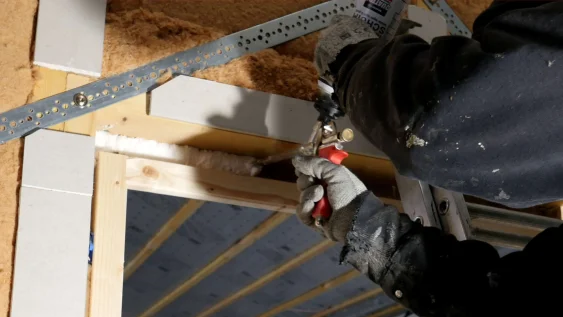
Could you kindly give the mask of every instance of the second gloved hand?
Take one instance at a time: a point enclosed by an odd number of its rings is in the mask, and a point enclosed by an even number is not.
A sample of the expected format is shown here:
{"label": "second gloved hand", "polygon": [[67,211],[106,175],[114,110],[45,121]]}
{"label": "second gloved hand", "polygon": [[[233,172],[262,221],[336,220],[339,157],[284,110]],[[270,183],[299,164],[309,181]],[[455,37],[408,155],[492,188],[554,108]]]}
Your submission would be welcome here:
{"label": "second gloved hand", "polygon": [[365,40],[370,39],[377,38],[375,31],[366,23],[359,19],[348,16],[338,15],[331,20],[331,25],[322,32],[316,47],[315,54],[315,65],[320,76],[331,83],[334,81],[334,73],[330,66],[336,61],[338,55],[346,46],[356,44]]}
{"label": "second gloved hand", "polygon": [[[354,45],[370,39],[379,39],[377,33],[365,22],[358,18],[342,15],[336,15],[331,21],[330,26],[323,30],[320,37],[315,50],[315,65],[320,76],[332,84],[335,80],[335,76],[338,71],[338,66],[334,64],[341,64],[343,59],[347,56],[341,57],[340,54],[346,47]],[[407,19],[402,19],[396,35],[400,35],[406,33],[412,28],[422,26],[418,23]],[[381,48],[385,45],[384,39],[376,42]]]}
{"label": "second gloved hand", "polygon": [[320,228],[326,237],[335,241],[345,242],[347,234],[351,228],[356,213],[362,203],[368,192],[364,184],[351,172],[346,167],[334,164],[324,158],[298,156],[293,159],[293,163],[298,177],[297,184],[298,188],[301,192],[301,200],[296,212],[298,217],[304,224],[313,228],[315,227],[315,221],[312,216],[315,205],[325,195],[325,189],[321,184],[323,181],[326,185],[326,191],[329,202],[332,208],[332,215]]}

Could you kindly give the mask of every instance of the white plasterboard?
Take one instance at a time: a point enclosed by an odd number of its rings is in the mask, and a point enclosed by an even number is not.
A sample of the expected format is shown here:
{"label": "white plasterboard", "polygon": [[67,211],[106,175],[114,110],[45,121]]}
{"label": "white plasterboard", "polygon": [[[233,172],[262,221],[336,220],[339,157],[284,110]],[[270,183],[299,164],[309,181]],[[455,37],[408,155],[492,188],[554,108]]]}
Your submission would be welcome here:
{"label": "white plasterboard", "polygon": [[47,130],[40,130],[25,138],[23,170],[15,256],[14,275],[11,306],[11,317],[39,316],[68,317],[83,316],[86,309],[86,297],[92,192],[92,186],[94,174],[94,138]]}
{"label": "white plasterboard", "polygon": [[[155,116],[250,134],[298,143],[305,143],[308,139],[318,115],[311,102],[215,82],[186,76],[179,76],[152,91],[149,114]],[[355,140],[344,145],[348,152],[378,157],[385,157],[383,153],[376,148],[352,126],[347,117],[337,120],[338,129],[351,128],[355,131]]]}
{"label": "white plasterboard", "polygon": [[46,0],[39,2],[39,6],[36,31],[34,64],[39,66],[96,77],[101,76],[102,66],[106,5],[106,0]]}
{"label": "white plasterboard", "polygon": [[92,197],[42,189],[22,187],[20,193],[20,201],[12,296],[11,317],[41,316],[46,317],[69,317],[84,316],[86,299],[91,202]]}
{"label": "white plasterboard", "polygon": [[95,144],[93,137],[72,134],[49,130],[41,130],[25,138],[24,159],[22,181],[23,186],[47,189],[87,195],[92,195],[94,166]]}

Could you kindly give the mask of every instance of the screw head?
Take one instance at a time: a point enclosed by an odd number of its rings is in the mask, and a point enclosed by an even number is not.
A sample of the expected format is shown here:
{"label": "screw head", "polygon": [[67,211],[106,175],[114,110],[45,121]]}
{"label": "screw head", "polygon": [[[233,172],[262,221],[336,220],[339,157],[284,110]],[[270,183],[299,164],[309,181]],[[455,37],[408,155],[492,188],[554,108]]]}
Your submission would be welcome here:
{"label": "screw head", "polygon": [[322,131],[323,135],[328,135],[334,132],[333,128],[332,127],[332,126],[327,124],[323,126]]}
{"label": "screw head", "polygon": [[450,205],[448,200],[446,199],[444,199],[439,203],[438,210],[441,215],[444,215],[448,212],[449,208]]}
{"label": "screw head", "polygon": [[395,296],[400,299],[401,298],[403,297],[403,292],[400,290],[396,290],[394,293]]}
{"label": "screw head", "polygon": [[74,95],[73,99],[74,103],[82,108],[82,107],[86,106],[88,102],[88,98],[83,94],[82,93],[78,93]]}
{"label": "screw head", "polygon": [[424,225],[424,220],[420,217],[416,217],[414,220],[414,222],[421,224],[419,225]]}

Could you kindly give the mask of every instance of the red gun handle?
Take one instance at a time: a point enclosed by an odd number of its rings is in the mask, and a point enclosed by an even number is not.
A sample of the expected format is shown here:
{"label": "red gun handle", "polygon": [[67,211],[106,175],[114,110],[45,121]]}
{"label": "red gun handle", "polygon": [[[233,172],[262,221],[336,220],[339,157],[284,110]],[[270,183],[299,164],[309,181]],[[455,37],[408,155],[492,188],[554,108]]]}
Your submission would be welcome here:
{"label": "red gun handle", "polygon": [[[313,218],[317,220],[322,219],[329,219],[332,213],[332,209],[329,203],[326,191],[326,184],[322,184],[325,188],[325,194],[320,201],[316,203],[315,207],[312,214]],[[332,163],[340,165],[344,159],[348,157],[348,153],[342,150],[337,149],[335,146],[330,146],[319,150],[319,157],[325,158],[332,162]]]}

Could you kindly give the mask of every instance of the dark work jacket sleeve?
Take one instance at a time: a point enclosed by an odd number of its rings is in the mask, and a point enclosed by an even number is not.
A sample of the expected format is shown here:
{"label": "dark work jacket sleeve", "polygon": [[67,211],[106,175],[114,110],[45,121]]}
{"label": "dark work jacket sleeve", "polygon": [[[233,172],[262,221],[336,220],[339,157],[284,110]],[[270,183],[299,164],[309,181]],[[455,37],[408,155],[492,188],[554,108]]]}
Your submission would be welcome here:
{"label": "dark work jacket sleeve", "polygon": [[534,238],[524,249],[501,258],[491,245],[478,241],[458,241],[452,236],[436,228],[424,227],[410,220],[405,214],[400,214],[393,206],[386,206],[371,193],[364,201],[354,221],[353,227],[347,236],[347,242],[341,254],[341,261],[352,265],[382,287],[386,294],[422,317],[427,316],[561,316],[560,300],[563,277],[563,227],[547,229]]}
{"label": "dark work jacket sleeve", "polygon": [[400,173],[440,187],[475,196],[516,208],[527,207],[563,198],[563,126],[559,118],[563,116],[563,2],[517,1],[513,2],[496,2],[476,20],[473,39],[457,36],[437,37],[430,45],[415,35],[402,35],[383,47],[378,40],[369,40],[345,48],[331,67],[337,75],[335,86],[338,100],[347,110],[351,121],[373,144],[388,155]]}
{"label": "dark work jacket sleeve", "polygon": [[[477,19],[474,28],[474,39],[452,36],[438,38],[430,45],[414,35],[404,35],[382,48],[378,40],[369,40],[344,49],[333,66],[338,75],[335,86],[339,102],[346,108],[353,123],[374,144],[388,155],[401,173],[452,190],[466,193],[515,207],[524,207],[563,198],[563,124],[559,123],[563,110],[563,3],[518,2],[497,2]],[[560,301],[563,278],[563,228],[550,228],[535,237],[523,250],[500,258],[493,246],[477,241],[459,241],[438,229],[422,227],[370,194],[359,210],[342,253],[343,262],[350,263],[383,288],[387,294],[421,316],[561,316]]]}

